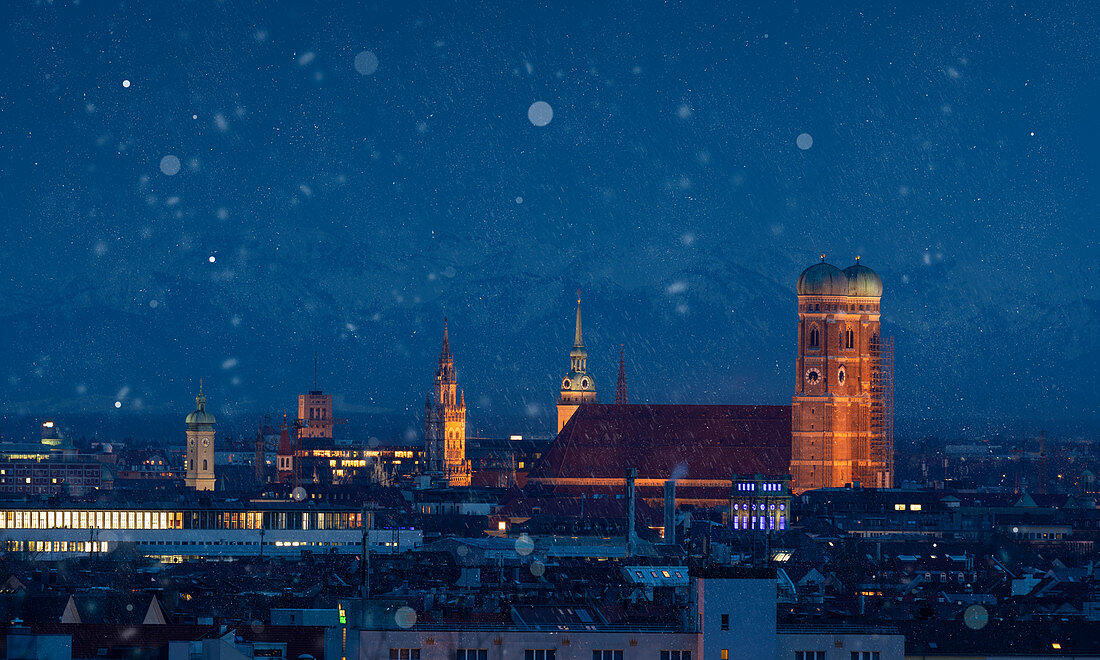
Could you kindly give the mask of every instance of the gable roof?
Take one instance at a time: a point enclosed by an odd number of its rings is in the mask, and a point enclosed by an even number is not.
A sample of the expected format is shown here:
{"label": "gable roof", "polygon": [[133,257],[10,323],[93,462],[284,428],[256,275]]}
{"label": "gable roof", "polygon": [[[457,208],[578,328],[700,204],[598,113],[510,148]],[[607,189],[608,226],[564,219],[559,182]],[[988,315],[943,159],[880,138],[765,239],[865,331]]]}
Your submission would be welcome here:
{"label": "gable roof", "polygon": [[528,481],[561,477],[611,479],[623,479],[627,468],[637,468],[639,479],[684,478],[688,479],[729,480],[732,474],[786,475],[789,471],[791,448],[791,408],[787,406],[589,404],[580,406],[547,450],[528,474]]}

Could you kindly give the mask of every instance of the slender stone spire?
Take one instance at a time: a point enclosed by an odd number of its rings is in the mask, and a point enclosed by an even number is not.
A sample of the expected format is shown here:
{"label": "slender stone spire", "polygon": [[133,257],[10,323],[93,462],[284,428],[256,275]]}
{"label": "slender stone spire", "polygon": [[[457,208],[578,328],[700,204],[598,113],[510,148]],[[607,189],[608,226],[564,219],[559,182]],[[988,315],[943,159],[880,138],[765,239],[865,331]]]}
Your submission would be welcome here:
{"label": "slender stone spire", "polygon": [[628,401],[626,378],[623,348],[621,344],[620,349],[620,361],[616,392],[616,405],[626,405]]}
{"label": "slender stone spire", "polygon": [[443,343],[441,353],[441,359],[451,359],[449,344],[448,321],[446,316],[444,319],[444,332]]}
{"label": "slender stone spire", "polygon": [[575,341],[574,348],[583,348],[584,346],[582,335],[581,299],[580,298],[582,290],[578,289],[577,294],[577,311],[576,320]]}

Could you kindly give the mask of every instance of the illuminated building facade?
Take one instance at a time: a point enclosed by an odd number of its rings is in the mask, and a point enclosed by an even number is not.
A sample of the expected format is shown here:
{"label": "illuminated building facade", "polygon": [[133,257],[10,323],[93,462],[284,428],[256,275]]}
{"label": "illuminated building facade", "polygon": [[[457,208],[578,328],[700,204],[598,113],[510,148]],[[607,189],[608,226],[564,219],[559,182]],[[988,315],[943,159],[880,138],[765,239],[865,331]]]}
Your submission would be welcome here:
{"label": "illuminated building facade", "polygon": [[730,527],[736,531],[784,531],[788,528],[790,520],[790,476],[776,477],[757,474],[753,476],[733,475],[732,480],[732,489],[730,497]]}
{"label": "illuminated building facade", "polygon": [[325,394],[319,390],[312,390],[307,394],[298,395],[298,417],[300,429],[298,434],[298,438],[318,438],[333,439],[333,410],[332,395]]}
{"label": "illuminated building facade", "polygon": [[185,460],[185,484],[187,488],[202,491],[213,491],[215,486],[214,463],[215,445],[214,416],[206,411],[206,399],[200,382],[200,391],[196,399],[196,409],[186,417],[186,434],[187,442]]}
{"label": "illuminated building facade", "polygon": [[443,475],[450,486],[457,487],[469,486],[471,482],[470,464],[465,455],[466,431],[466,408],[464,394],[458,387],[454,360],[449,347],[448,321],[444,318],[444,338],[432,391],[428,395],[425,405],[425,449],[427,456],[429,472]]}
{"label": "illuminated building facade", "polygon": [[594,382],[587,372],[587,352],[583,341],[580,292],[578,289],[575,334],[575,342],[570,354],[570,370],[562,381],[559,399],[557,405],[557,433],[559,433],[576,411],[581,404],[597,403],[597,398]]}
{"label": "illuminated building facade", "polygon": [[[364,513],[360,508],[308,504],[244,502],[234,506],[209,507],[180,505],[168,506],[99,507],[87,504],[67,504],[59,506],[12,504],[0,508],[0,551],[26,552],[30,558],[46,560],[113,551],[126,544],[140,554],[169,561],[203,558],[227,558],[258,555],[298,557],[304,551],[329,554],[359,554],[363,537]],[[368,512],[367,525],[372,552],[398,552],[418,547],[422,542],[422,531],[409,528],[375,529]]]}
{"label": "illuminated building facade", "polygon": [[822,261],[804,270],[797,283],[799,324],[795,395],[792,404],[792,448],[791,471],[795,493],[822,487],[838,487],[857,482],[866,487],[888,488],[893,486],[892,377],[893,338],[882,338],[880,323],[880,302],[883,290],[882,281],[876,273],[858,262],[843,270],[825,262],[823,254]]}
{"label": "illuminated building facade", "polygon": [[10,493],[52,495],[66,494],[80,496],[103,487],[103,465],[99,462],[87,460],[46,460],[25,459],[21,460],[0,460],[0,493]]}

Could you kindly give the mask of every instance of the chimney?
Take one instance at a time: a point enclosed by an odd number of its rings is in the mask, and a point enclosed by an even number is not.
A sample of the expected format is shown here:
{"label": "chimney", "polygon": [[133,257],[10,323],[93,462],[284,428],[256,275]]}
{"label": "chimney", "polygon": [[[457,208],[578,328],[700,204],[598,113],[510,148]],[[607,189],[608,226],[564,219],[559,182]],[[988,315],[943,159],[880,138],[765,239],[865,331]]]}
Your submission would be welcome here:
{"label": "chimney", "polygon": [[628,468],[626,475],[626,485],[627,527],[626,534],[627,556],[633,556],[636,550],[635,517],[635,481],[637,477],[637,468]]}
{"label": "chimney", "polygon": [[676,538],[676,483],[674,479],[667,479],[664,485],[664,538],[663,540],[666,545],[675,545],[677,541]]}

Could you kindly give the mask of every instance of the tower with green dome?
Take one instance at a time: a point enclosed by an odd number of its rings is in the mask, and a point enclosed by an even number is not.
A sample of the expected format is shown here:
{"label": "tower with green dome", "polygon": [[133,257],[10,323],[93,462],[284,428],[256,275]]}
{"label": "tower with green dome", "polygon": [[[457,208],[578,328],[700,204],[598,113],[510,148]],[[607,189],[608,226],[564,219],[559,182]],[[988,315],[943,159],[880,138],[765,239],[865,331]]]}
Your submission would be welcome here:
{"label": "tower with green dome", "polygon": [[187,488],[199,491],[213,491],[215,486],[214,461],[215,443],[214,416],[206,410],[206,400],[200,380],[200,389],[196,399],[196,409],[185,417],[186,431],[185,484]]}

